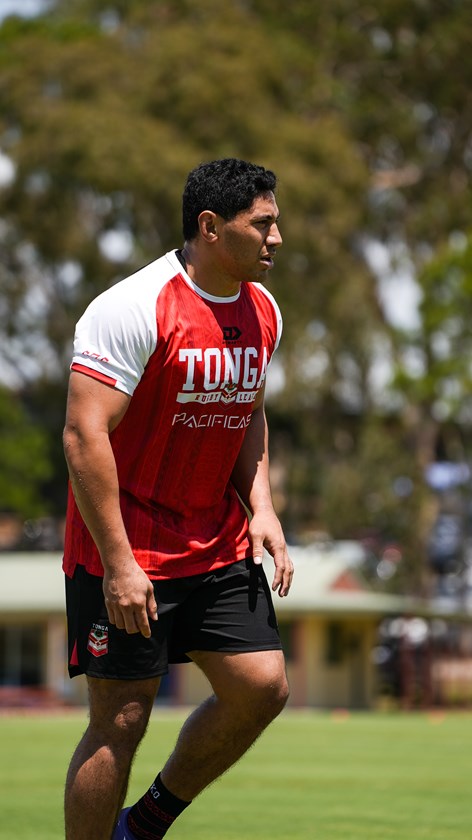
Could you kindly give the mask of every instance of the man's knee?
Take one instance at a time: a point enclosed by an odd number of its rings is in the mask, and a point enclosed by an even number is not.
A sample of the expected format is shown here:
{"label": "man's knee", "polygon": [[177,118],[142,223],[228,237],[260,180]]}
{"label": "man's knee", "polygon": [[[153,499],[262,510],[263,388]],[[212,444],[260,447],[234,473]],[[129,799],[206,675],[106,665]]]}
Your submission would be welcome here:
{"label": "man's knee", "polygon": [[286,704],[289,698],[290,693],[290,689],[287,677],[284,670],[283,677],[280,682],[279,686],[278,695],[279,711],[282,711]]}
{"label": "man's knee", "polygon": [[262,687],[262,705],[269,716],[269,721],[275,718],[282,711],[286,704],[289,696],[289,686],[285,670],[276,673],[272,679],[268,680],[266,684]]}
{"label": "man's knee", "polygon": [[233,707],[235,714],[242,718],[247,717],[261,727],[268,725],[283,709],[289,696],[289,688],[286,675],[284,658],[282,651],[262,651],[253,653],[225,655],[196,653],[192,656],[209,678],[216,696],[221,701]]}

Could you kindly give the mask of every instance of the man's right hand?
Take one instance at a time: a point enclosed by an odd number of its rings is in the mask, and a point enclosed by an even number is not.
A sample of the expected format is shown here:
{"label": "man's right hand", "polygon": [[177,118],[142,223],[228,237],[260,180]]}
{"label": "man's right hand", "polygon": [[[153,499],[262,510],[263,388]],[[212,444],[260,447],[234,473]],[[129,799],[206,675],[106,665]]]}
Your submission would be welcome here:
{"label": "man's right hand", "polygon": [[118,572],[105,572],[103,583],[104,597],[110,623],[114,624],[119,629],[123,629],[130,634],[139,632],[148,639],[151,635],[149,619],[154,620],[158,618],[156,602],[152,583],[146,574],[138,565],[134,559]]}

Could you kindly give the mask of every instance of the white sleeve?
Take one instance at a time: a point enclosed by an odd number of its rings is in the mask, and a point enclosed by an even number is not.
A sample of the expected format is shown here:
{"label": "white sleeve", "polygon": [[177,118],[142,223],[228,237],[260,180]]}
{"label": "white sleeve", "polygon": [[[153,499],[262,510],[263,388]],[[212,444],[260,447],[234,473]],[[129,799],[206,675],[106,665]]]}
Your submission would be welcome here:
{"label": "white sleeve", "polygon": [[107,382],[128,395],[132,395],[141,378],[147,363],[157,344],[156,298],[156,290],[150,290],[146,283],[141,287],[139,297],[136,293],[136,274],[110,288],[93,300],[77,324],[74,341],[72,369],[90,368],[90,375]]}

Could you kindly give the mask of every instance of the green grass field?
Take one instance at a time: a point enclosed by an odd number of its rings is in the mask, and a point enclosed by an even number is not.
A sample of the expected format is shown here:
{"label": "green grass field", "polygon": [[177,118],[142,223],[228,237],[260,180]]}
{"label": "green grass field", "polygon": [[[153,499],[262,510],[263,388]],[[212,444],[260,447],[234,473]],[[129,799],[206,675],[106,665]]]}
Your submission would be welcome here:
{"label": "green grass field", "polygon": [[[343,714],[287,711],[278,719],[243,760],[222,779],[198,798],[169,832],[169,837],[185,840],[348,840],[469,840],[472,836],[472,714]],[[5,840],[62,840],[62,800],[63,780],[70,755],[85,726],[85,713],[69,715],[20,715],[0,717],[0,839]],[[148,786],[170,750],[183,717],[180,713],[157,709],[136,761],[128,798],[131,803]]]}

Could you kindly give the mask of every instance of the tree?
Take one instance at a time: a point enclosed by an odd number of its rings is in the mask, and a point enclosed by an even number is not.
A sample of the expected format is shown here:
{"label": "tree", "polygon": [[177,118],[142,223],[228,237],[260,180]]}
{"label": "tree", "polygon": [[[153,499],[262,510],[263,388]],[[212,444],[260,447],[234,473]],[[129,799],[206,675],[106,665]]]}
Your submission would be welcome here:
{"label": "tree", "polygon": [[[453,234],[463,238],[470,230],[472,209],[469,201],[472,58],[468,49],[468,3],[388,0],[379,5],[357,0],[332,0],[320,3],[256,0],[218,5],[203,1],[58,0],[50,13],[27,23],[11,18],[0,28],[0,144],[16,166],[16,178],[0,192],[3,252],[0,319],[5,365],[37,408],[47,387],[48,403],[56,406],[49,426],[52,439],[60,439],[60,417],[74,321],[96,293],[180,241],[179,204],[185,173],[202,160],[229,155],[248,157],[273,168],[280,176],[281,227],[285,242],[270,283],[283,309],[285,330],[269,405],[278,499],[286,524],[293,534],[327,524],[341,536],[374,524],[404,540],[419,563],[418,522],[423,543],[427,510],[420,475],[437,450],[438,431],[433,402],[422,399],[423,375],[414,380],[404,362],[429,342],[426,309],[423,334],[397,332],[386,320],[378,296],[375,276],[366,257],[365,242],[382,241],[392,254],[399,242],[420,282],[426,259],[442,251]],[[398,474],[413,481],[408,504],[389,494]],[[402,368],[402,375],[378,385],[379,357],[391,371]],[[380,509],[373,507],[368,484],[374,482]],[[452,274],[443,277],[456,306]],[[53,496],[58,510],[64,495],[56,489]],[[55,475],[59,475],[60,448],[56,449]],[[467,422],[462,409],[454,416],[458,423]]]}
{"label": "tree", "polygon": [[[33,344],[44,347],[44,364],[37,353],[35,370],[16,364],[25,382],[42,377],[63,387],[74,321],[95,293],[180,241],[179,206],[182,186],[187,170],[203,159],[231,154],[260,160],[282,174],[280,198],[284,211],[283,233],[289,245],[282,254],[273,287],[285,312],[285,339],[280,359],[284,369],[286,406],[304,406],[314,385],[330,389],[329,374],[338,379],[338,350],[361,360],[364,379],[369,356],[367,322],[379,318],[372,282],[361,258],[350,247],[352,232],[362,221],[366,171],[344,121],[321,91],[311,111],[300,112],[300,102],[321,72],[317,58],[289,34],[276,34],[268,51],[265,21],[235,5],[220,7],[217,16],[210,2],[180,4],[130,4],[116,7],[116,27],[103,25],[104,4],[90,4],[86,20],[80,6],[59,4],[52,15],[27,24],[13,19],[2,26],[5,49],[0,86],[3,145],[18,167],[15,181],[2,193],[2,210],[7,223],[4,286],[11,305],[4,311],[3,330],[10,338],[8,348],[19,347],[30,360]],[[328,368],[323,383],[315,383],[301,361],[313,348],[313,321],[329,335]],[[130,245],[129,253],[117,263],[106,249],[107,236],[120,233]],[[340,338],[324,322],[341,321]],[[337,277],[344,276],[342,294]],[[214,84],[215,65],[218,69],[218,84]]]}
{"label": "tree", "polygon": [[18,514],[27,519],[48,512],[48,501],[42,497],[41,488],[45,480],[50,477],[50,466],[47,435],[41,429],[34,425],[19,399],[9,390],[0,388],[0,437],[2,444],[0,451],[0,510]]}

